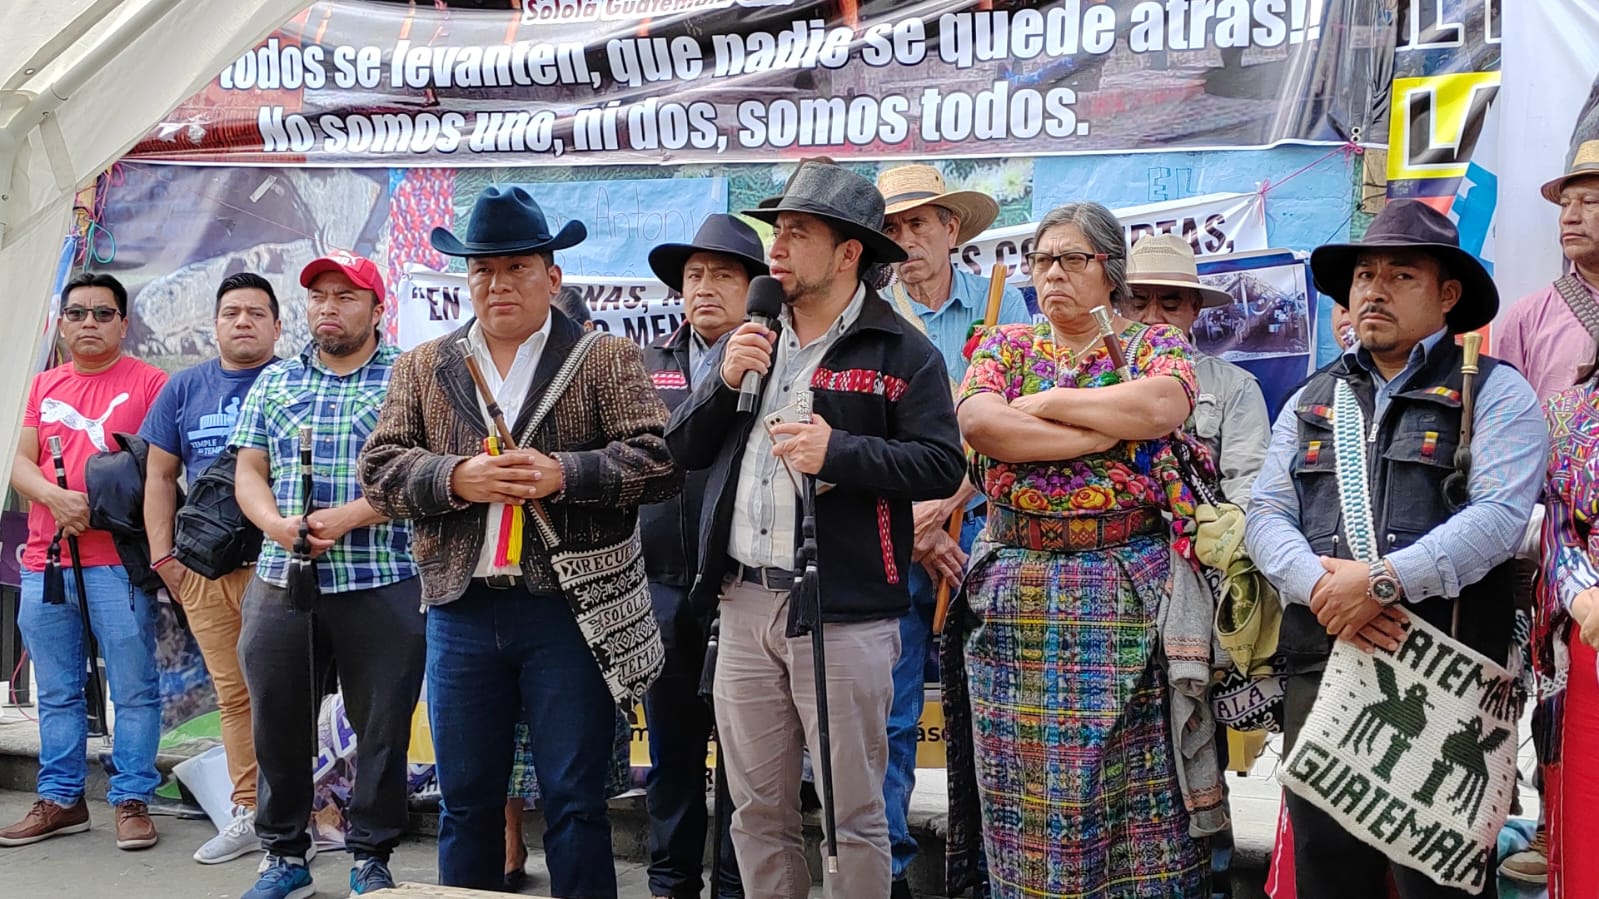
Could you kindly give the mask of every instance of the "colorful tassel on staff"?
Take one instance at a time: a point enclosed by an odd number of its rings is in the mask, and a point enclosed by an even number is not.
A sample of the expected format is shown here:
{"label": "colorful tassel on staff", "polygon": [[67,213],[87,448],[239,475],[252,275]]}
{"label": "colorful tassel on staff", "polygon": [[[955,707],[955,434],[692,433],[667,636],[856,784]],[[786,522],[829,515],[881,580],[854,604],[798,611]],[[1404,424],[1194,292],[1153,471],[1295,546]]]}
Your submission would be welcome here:
{"label": "colorful tassel on staff", "polygon": [[[520,505],[507,505],[501,517],[493,563],[497,567],[508,567],[519,563],[521,557],[524,526],[524,511]],[[500,443],[497,437],[491,436],[484,439],[485,451],[490,455],[501,455]]]}

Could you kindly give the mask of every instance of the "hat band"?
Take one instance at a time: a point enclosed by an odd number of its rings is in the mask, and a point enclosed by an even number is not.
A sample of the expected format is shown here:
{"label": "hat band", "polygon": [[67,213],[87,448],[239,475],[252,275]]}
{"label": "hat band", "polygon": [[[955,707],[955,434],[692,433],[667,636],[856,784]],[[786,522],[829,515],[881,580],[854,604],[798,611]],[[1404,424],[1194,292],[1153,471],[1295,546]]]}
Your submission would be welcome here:
{"label": "hat band", "polygon": [[885,199],[885,205],[895,205],[904,202],[916,200],[924,200],[939,197],[945,194],[932,191],[910,191],[896,194]]}
{"label": "hat band", "polygon": [[1129,282],[1149,280],[1179,281],[1197,286],[1203,286],[1196,274],[1184,272],[1140,271],[1128,271],[1126,277]]}

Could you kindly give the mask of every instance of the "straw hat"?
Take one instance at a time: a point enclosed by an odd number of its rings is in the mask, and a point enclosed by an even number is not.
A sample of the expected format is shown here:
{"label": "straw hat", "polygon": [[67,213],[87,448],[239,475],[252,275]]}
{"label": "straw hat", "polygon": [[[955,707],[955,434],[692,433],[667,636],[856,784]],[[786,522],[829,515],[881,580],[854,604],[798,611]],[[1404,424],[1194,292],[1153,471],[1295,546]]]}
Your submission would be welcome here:
{"label": "straw hat", "polygon": [[913,164],[887,169],[878,175],[877,186],[885,201],[885,215],[892,215],[925,205],[941,206],[955,214],[960,224],[957,242],[964,245],[989,227],[998,215],[999,207],[995,199],[971,190],[948,191],[943,177],[935,167],[923,164]]}
{"label": "straw hat", "polygon": [[1234,302],[1233,296],[1226,291],[1203,284],[1199,279],[1194,251],[1187,240],[1173,234],[1150,234],[1138,239],[1128,255],[1126,276],[1129,287],[1160,287],[1192,290],[1200,296],[1202,308],[1220,307]]}
{"label": "straw hat", "polygon": [[1553,203],[1559,204],[1559,194],[1569,182],[1577,178],[1599,176],[1599,140],[1590,140],[1580,144],[1567,173],[1544,184],[1540,191],[1543,197]]}

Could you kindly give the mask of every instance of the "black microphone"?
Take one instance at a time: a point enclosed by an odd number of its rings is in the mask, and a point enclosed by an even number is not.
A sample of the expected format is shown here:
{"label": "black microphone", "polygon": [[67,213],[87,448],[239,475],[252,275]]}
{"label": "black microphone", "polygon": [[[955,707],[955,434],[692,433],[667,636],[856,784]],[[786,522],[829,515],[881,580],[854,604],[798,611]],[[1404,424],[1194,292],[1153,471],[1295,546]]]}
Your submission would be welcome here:
{"label": "black microphone", "polygon": [[[756,323],[771,330],[777,323],[784,299],[784,293],[781,283],[771,276],[760,275],[750,281],[747,297],[747,322]],[[758,404],[762,386],[762,374],[752,370],[745,373],[741,382],[738,409],[740,413],[753,412]]]}

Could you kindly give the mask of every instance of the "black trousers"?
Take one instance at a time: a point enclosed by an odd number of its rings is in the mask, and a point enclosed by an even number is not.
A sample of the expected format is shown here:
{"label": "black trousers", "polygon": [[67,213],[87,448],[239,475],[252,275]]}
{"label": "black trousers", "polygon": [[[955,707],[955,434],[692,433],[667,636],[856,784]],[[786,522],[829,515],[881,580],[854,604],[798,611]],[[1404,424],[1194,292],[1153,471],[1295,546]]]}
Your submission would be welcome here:
{"label": "black trousers", "polygon": [[[1296,886],[1299,899],[1351,899],[1355,897],[1381,897],[1387,895],[1386,879],[1391,867],[1400,899],[1463,899],[1474,896],[1497,899],[1497,873],[1491,869],[1483,892],[1474,894],[1462,890],[1439,886],[1418,871],[1392,864],[1382,852],[1347,832],[1336,820],[1294,793],[1285,791],[1285,801],[1293,831]],[[1285,693],[1284,753],[1287,757],[1308,717],[1321,682],[1320,673],[1289,676]]]}
{"label": "black trousers", "polygon": [[312,763],[314,694],[310,669],[313,639],[318,669],[336,665],[347,713],[356,735],[355,776],[348,811],[347,847],[355,853],[387,859],[407,825],[407,757],[412,719],[424,672],[424,617],[420,612],[420,581],[415,578],[379,588],[323,595],[316,601],[314,634],[305,615],[289,608],[285,590],[253,578],[243,597],[239,656],[251,703],[259,774],[256,831],[269,853],[302,858],[312,842],[307,830],[313,800]]}
{"label": "black trousers", "polygon": [[[649,884],[653,896],[696,899],[702,895],[704,858],[708,824],[706,805],[705,761],[712,720],[708,697],[698,695],[708,639],[703,625],[688,602],[686,588],[650,582],[651,600],[665,649],[665,668],[644,697],[651,761],[645,787],[650,824]],[[744,896],[730,834],[732,804],[724,788],[719,798],[722,868],[714,874],[716,899],[733,899]]]}

